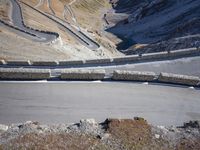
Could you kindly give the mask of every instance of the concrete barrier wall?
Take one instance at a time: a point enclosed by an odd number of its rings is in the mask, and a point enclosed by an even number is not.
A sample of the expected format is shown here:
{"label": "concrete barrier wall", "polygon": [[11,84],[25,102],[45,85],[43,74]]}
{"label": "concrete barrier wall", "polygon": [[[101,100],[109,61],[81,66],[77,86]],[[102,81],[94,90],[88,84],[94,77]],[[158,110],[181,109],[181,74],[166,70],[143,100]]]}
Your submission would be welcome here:
{"label": "concrete barrier wall", "polygon": [[73,61],[59,61],[59,65],[62,66],[68,66],[73,65],[71,66],[76,65],[83,65],[85,62],[82,60],[75,60]]}
{"label": "concrete barrier wall", "polygon": [[33,61],[30,63],[34,66],[57,66],[59,63],[56,61]]}
{"label": "concrete barrier wall", "polygon": [[165,59],[169,57],[168,52],[161,52],[157,53],[151,53],[143,54],[140,59],[141,60],[146,60],[144,61],[151,60],[164,59]]}
{"label": "concrete barrier wall", "polygon": [[197,86],[200,82],[200,78],[195,76],[180,75],[178,74],[164,73],[160,73],[159,78],[158,76],[158,81],[161,82],[172,83],[177,84],[181,84],[193,86]]}
{"label": "concrete barrier wall", "polygon": [[50,77],[50,70],[48,69],[43,69],[45,70],[39,69],[30,69],[14,68],[0,68],[0,79],[11,79],[28,80],[45,79],[49,79]]}
{"label": "concrete barrier wall", "polygon": [[77,65],[92,64],[96,65],[99,64],[108,64],[108,65],[112,63],[116,64],[121,63],[131,63],[143,61],[152,61],[170,59],[184,57],[190,56],[193,55],[199,55],[200,57],[200,50],[199,50],[196,48],[192,48],[188,49],[184,49],[172,51],[168,53],[169,52],[165,52],[153,53],[143,54],[142,56],[134,55],[122,57],[118,57],[110,59],[94,59],[83,61],[85,60],[80,60],[62,61],[57,62],[55,61],[34,61],[27,63],[25,62],[27,61],[11,61],[11,60],[5,63],[4,64],[2,60],[0,63],[0,64],[5,65],[3,64],[14,65],[24,65],[43,66],[58,66],[56,65],[63,66],[72,66],[72,67]]}
{"label": "concrete barrier wall", "polygon": [[139,60],[141,58],[137,55],[130,55],[132,56],[119,57],[113,58],[113,63],[120,63],[125,62],[123,63],[128,62],[135,62]]}
{"label": "concrete barrier wall", "polygon": [[73,70],[67,69],[69,70],[63,70],[61,73],[61,79],[64,80],[103,80],[105,76],[105,70]]}
{"label": "concrete barrier wall", "polygon": [[184,56],[191,55],[200,54],[200,51],[196,48],[189,48],[187,49],[183,49],[172,51],[170,51],[169,56],[169,57]]}
{"label": "concrete barrier wall", "polygon": [[157,75],[153,72],[147,72],[131,71],[115,70],[113,73],[112,79],[114,80],[118,80],[133,81],[155,81],[153,80],[157,79]]}
{"label": "concrete barrier wall", "polygon": [[85,64],[104,64],[108,63],[108,64],[112,62],[112,59],[92,59],[90,60],[86,60]]}
{"label": "concrete barrier wall", "polygon": [[9,65],[22,66],[27,66],[31,65],[31,63],[28,59],[27,61],[6,61],[6,64]]}

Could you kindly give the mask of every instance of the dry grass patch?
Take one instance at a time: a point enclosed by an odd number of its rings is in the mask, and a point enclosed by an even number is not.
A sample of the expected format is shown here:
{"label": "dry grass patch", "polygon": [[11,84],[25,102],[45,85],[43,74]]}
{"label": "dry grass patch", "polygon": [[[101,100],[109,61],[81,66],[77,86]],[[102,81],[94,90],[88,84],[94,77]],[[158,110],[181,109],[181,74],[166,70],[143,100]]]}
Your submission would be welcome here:
{"label": "dry grass patch", "polygon": [[81,26],[88,29],[93,31],[97,30],[102,29],[102,20],[103,12],[109,8],[110,7],[109,2],[110,1],[104,0],[77,0],[74,4],[73,2],[72,8],[74,12],[78,22]]}
{"label": "dry grass patch", "polygon": [[199,150],[200,148],[200,139],[190,140],[192,139],[182,139],[177,145],[176,149],[179,150]]}
{"label": "dry grass patch", "polygon": [[7,22],[10,21],[9,15],[10,5],[9,1],[7,0],[3,0],[1,1],[0,2],[0,19]]}
{"label": "dry grass patch", "polygon": [[82,134],[70,134],[66,133],[60,134],[55,133],[47,134],[42,134],[30,133],[32,134],[28,134],[20,136],[17,138],[9,142],[8,144],[0,146],[3,148],[14,149],[26,150],[24,149],[47,150],[66,150],[64,149],[71,150],[78,150],[95,149],[104,150],[102,149],[107,149],[105,145],[101,144],[99,140],[97,138],[90,136]]}
{"label": "dry grass patch", "polygon": [[[160,139],[154,139],[151,131],[151,127],[145,120],[141,118],[137,118],[136,120],[128,119],[113,119],[107,120],[108,122],[108,127],[107,132],[112,135],[110,136],[119,143],[120,147],[124,148],[123,149],[133,150],[150,149],[159,150],[166,149],[163,147],[166,147],[166,143],[164,140]],[[166,148],[169,149],[169,147]]]}

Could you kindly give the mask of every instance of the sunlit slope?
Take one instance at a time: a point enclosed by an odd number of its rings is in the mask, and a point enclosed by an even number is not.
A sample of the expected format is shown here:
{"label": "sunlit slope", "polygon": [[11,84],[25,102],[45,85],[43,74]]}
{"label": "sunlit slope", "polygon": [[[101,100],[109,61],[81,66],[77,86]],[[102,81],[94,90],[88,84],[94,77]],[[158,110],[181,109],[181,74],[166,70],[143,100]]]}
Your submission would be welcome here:
{"label": "sunlit slope", "polygon": [[[106,0],[98,0],[94,1],[88,0],[83,1],[79,0],[75,1],[60,0],[56,1],[52,0],[51,1],[45,0],[41,1],[37,0],[18,0],[21,7],[23,19],[26,26],[42,31],[46,31],[55,32],[59,34],[59,38],[55,42],[45,43],[38,43],[33,41],[29,38],[23,37],[21,33],[10,29],[10,28],[5,26],[5,25],[1,27],[1,39],[3,39],[0,44],[3,50],[0,51],[0,57],[4,59],[30,59],[36,60],[40,59],[49,60],[53,60],[53,57],[48,57],[46,52],[51,51],[56,51],[55,58],[57,60],[86,59],[90,59],[103,58],[117,56],[121,55],[108,40],[103,37],[99,35],[101,28],[101,22],[102,17],[100,12],[104,10],[107,5]],[[65,28],[56,22],[42,14],[45,14],[54,19],[77,29],[79,29],[96,42],[100,44],[100,48],[96,50],[89,49],[83,45],[75,38],[68,33]],[[0,19],[8,23],[12,24],[10,19],[11,5],[10,1],[6,0],[2,0],[0,10]],[[26,55],[26,52],[24,52],[25,55],[17,53],[19,47],[15,45],[12,41],[14,35],[23,45],[20,50],[25,51],[30,48],[30,55]],[[79,7],[86,4],[87,7],[79,8]],[[34,56],[32,56],[32,50],[34,50]],[[31,50],[29,42],[32,43]],[[40,51],[36,50],[41,46]],[[8,36],[7,32],[12,34]],[[97,24],[93,23],[97,21]],[[9,9],[4,9],[7,7]],[[30,6],[24,5],[26,4]],[[44,53],[41,51],[45,51]],[[16,47],[16,49],[13,48]]]}

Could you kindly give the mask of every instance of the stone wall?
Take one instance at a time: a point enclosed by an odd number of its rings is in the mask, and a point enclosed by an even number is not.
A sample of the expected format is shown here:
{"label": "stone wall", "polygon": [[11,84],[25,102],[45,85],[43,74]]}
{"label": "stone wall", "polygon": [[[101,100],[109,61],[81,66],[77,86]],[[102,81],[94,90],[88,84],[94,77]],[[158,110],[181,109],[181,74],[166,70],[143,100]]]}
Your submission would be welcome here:
{"label": "stone wall", "polygon": [[180,75],[178,74],[164,73],[160,73],[159,78],[158,76],[158,81],[161,82],[171,83],[178,84],[182,84],[186,85],[195,86],[199,85],[200,81],[200,78],[195,76]]}
{"label": "stone wall", "polygon": [[113,63],[119,63],[132,62],[136,62],[141,58],[137,55],[130,55],[132,56],[119,57],[113,58]]}
{"label": "stone wall", "polygon": [[56,61],[33,61],[30,63],[34,66],[57,66],[59,63]]}
{"label": "stone wall", "polygon": [[169,57],[168,52],[161,52],[157,53],[151,53],[143,54],[140,59],[141,60],[146,60],[144,61],[150,60],[154,60],[165,59]]}
{"label": "stone wall", "polygon": [[85,64],[108,64],[112,62],[112,59],[108,59],[110,58],[106,59],[95,59],[87,60],[86,59]]}
{"label": "stone wall", "polygon": [[114,80],[118,80],[133,81],[152,81],[156,80],[157,77],[155,73],[153,72],[147,72],[131,71],[115,70],[113,73],[112,79]]}
{"label": "stone wall", "polygon": [[67,70],[68,69],[64,70],[61,73],[61,79],[64,80],[103,80],[105,76],[105,70],[84,70],[86,69],[82,70],[69,69]]}
{"label": "stone wall", "polygon": [[[154,53],[144,54],[140,56],[138,55],[134,55],[122,57],[118,57],[110,59],[100,59],[84,60],[80,60],[62,61],[30,61],[29,65],[36,66],[73,66],[71,67],[76,66],[81,65],[79,66],[90,65],[108,65],[130,63],[135,63],[152,61],[163,60],[173,59],[182,58],[190,56],[200,56],[200,50],[199,50],[196,48],[192,48],[188,49],[177,50],[169,52],[164,52]],[[13,66],[16,64],[12,63],[2,63],[3,60],[0,60],[1,61],[0,65],[4,65],[5,64]],[[13,62],[15,61],[9,60],[7,61],[9,62]],[[19,63],[19,60],[18,62],[16,61],[17,62],[16,65],[20,64]],[[22,66],[24,65],[22,64],[21,64]]]}
{"label": "stone wall", "polygon": [[30,69],[14,68],[0,68],[0,79],[13,79],[26,80],[30,80],[45,79],[49,79],[50,77],[50,70],[48,69]]}
{"label": "stone wall", "polygon": [[71,66],[78,65],[82,65],[86,62],[82,60],[75,60],[73,61],[59,61],[59,65],[62,66]]}
{"label": "stone wall", "polygon": [[18,60],[20,61],[6,61],[6,64],[9,65],[23,66],[27,66],[31,65],[31,62],[29,60],[25,61]]}

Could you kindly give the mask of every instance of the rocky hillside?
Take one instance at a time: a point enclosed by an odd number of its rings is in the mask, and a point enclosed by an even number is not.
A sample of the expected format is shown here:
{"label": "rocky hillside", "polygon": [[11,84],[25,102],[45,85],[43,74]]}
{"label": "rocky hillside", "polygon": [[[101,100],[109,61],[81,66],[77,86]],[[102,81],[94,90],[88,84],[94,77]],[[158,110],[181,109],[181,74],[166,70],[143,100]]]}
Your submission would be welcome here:
{"label": "rocky hillside", "polygon": [[[118,49],[122,51],[125,50],[124,53],[131,54],[138,53],[138,48],[144,53],[146,48],[148,52],[153,52],[155,48],[156,51],[167,50],[171,50],[180,48],[193,47],[194,43],[200,41],[200,1],[198,0],[133,0],[111,0],[110,2],[113,7],[113,11],[108,11],[106,18],[108,22],[107,31],[112,33],[122,40],[118,45]],[[162,44],[156,44],[160,42]]]}
{"label": "rocky hillside", "polygon": [[[54,42],[44,43],[40,42],[36,42],[32,40],[26,36],[21,32],[12,29],[4,24],[0,23],[0,58],[7,60],[9,59],[14,60],[57,60],[92,59],[105,58],[109,57],[122,56],[115,48],[114,43],[110,42],[107,38],[100,35],[100,29],[102,29],[102,17],[101,15],[110,5],[107,0],[60,0],[56,1],[52,0],[29,0],[31,1],[23,0],[17,0],[21,8],[23,20],[26,26],[36,30],[52,32],[55,32],[59,34],[59,39]],[[66,26],[72,27],[83,33],[99,45],[101,46],[97,49],[91,49],[84,45],[78,40],[68,32],[67,33],[65,28],[57,22],[60,22]],[[10,0],[0,0],[0,19],[13,27],[12,12],[12,5]],[[46,16],[48,16],[52,18],[57,21],[54,21]]]}
{"label": "rocky hillside", "polygon": [[103,150],[145,150],[149,149],[156,150],[186,150],[190,149],[192,150],[196,150],[200,148],[200,126],[198,121],[190,121],[189,123],[185,123],[184,126],[178,127],[174,127],[154,126],[149,124],[142,118],[135,117],[137,118],[133,119],[108,119],[102,123],[97,123],[94,119],[90,119],[82,120],[78,123],[74,124],[44,125],[37,122],[29,122],[17,124],[13,124],[9,126],[4,125],[0,125],[0,149],[14,149],[18,150],[33,149],[41,149],[45,150],[56,149],[63,150],[67,149],[72,150],[84,150],[88,149]]}
{"label": "rocky hillside", "polygon": [[[0,45],[1,49],[0,54],[0,59],[9,59],[52,60],[89,59],[113,57],[142,53],[148,53],[169,50],[188,48],[200,45],[200,1],[198,0],[17,0],[21,7],[25,25],[34,29],[58,33],[60,36],[59,40],[55,43],[42,43],[33,41],[24,37],[22,33],[14,31],[4,25],[0,24]],[[81,31],[101,46],[97,49],[90,49],[84,46],[75,38],[66,32],[66,28],[53,21],[39,12],[40,11],[46,15],[68,26],[74,27],[79,31]],[[12,25],[12,7],[9,0],[0,0],[0,19],[11,25]],[[30,53],[30,49],[34,49],[35,51]]]}

